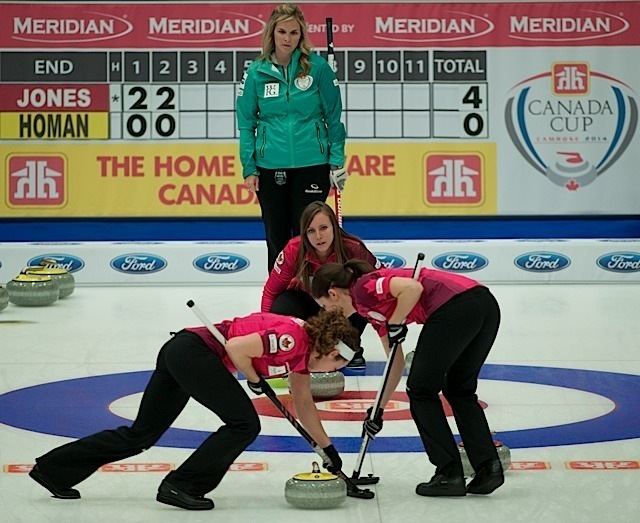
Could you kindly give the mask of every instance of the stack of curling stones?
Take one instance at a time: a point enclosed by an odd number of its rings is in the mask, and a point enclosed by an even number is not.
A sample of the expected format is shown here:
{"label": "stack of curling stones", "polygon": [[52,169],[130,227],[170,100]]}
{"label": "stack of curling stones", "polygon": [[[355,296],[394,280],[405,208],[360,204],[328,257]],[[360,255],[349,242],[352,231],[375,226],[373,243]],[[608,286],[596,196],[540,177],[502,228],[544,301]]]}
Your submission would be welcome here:
{"label": "stack of curling stones", "polygon": [[[48,276],[59,284],[59,298],[62,299],[68,297],[74,292],[75,286],[75,280],[72,274],[67,271],[66,269],[58,268],[54,266],[40,265],[42,266],[33,266],[25,268],[22,272],[27,274],[31,274],[41,276]],[[47,262],[43,259],[43,263]]]}
{"label": "stack of curling stones", "polygon": [[312,468],[311,472],[297,474],[288,480],[285,485],[285,498],[288,503],[295,507],[305,509],[327,509],[336,507],[343,503],[347,496],[347,490],[346,483],[335,475],[325,472],[321,472],[317,462],[313,462]]}
{"label": "stack of curling stones", "polygon": [[56,261],[44,259],[39,266],[30,266],[23,269],[19,275],[7,284],[8,298],[11,303],[20,306],[46,306],[52,304],[60,298],[66,298],[74,292],[75,286],[75,278],[66,269],[56,268]]}
{"label": "stack of curling stones", "polygon": [[[500,441],[494,440],[494,444],[496,448],[500,461],[505,472],[509,469],[511,462],[511,453],[509,447]],[[463,443],[461,441],[458,446],[463,467],[463,470],[465,477],[471,477],[474,473],[474,471],[469,460]]]}
{"label": "stack of curling stones", "polygon": [[7,307],[9,302],[9,295],[7,289],[3,287],[0,284],[0,311],[1,311]]}
{"label": "stack of curling stones", "polygon": [[9,294],[9,300],[12,304],[20,306],[47,306],[57,301],[59,294],[59,287],[58,283],[48,276],[44,276],[28,274],[20,274],[12,280],[8,282],[6,286]]}

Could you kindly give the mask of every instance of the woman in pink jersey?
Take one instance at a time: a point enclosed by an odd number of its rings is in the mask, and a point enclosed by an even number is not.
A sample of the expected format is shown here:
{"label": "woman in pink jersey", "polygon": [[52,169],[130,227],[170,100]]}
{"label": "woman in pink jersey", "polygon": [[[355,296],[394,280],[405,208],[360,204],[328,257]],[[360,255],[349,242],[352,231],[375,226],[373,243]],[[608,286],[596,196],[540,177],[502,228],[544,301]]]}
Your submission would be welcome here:
{"label": "woman in pink jersey", "polygon": [[[331,207],[324,202],[316,201],[306,206],[301,216],[300,225],[301,234],[291,239],[280,253],[263,289],[261,308],[262,312],[271,312],[306,319],[318,313],[320,307],[310,295],[311,281],[316,270],[324,264],[331,262],[343,263],[350,259],[362,259],[377,267],[381,266],[375,256],[369,251],[361,240],[349,234],[341,228]],[[361,335],[367,324],[367,320],[355,312],[348,319]],[[350,368],[365,367],[365,362],[361,348],[349,364]]]}
{"label": "woman in pink jersey", "polygon": [[334,371],[346,365],[355,352],[339,340],[354,344],[357,334],[346,319],[338,312],[317,315],[307,321],[266,313],[257,313],[217,324],[218,328],[228,341],[223,347],[205,327],[187,328],[174,335],[159,351],[156,367],[144,392],[136,419],[131,426],[122,426],[113,430],[105,430],[59,447],[38,458],[30,476],[59,499],[80,499],[80,493],[72,487],[87,478],[103,465],[138,454],[154,445],[180,414],[191,397],[217,415],[224,425],[206,439],[177,470],[170,472],[158,487],[157,501],[190,510],[206,510],[214,508],[213,501],[203,496],[218,485],[233,462],[254,440],[260,432],[259,417],[248,395],[232,373],[238,371],[246,376],[250,390],[261,395],[266,385],[265,378],[288,375],[291,393],[300,421],[331,460],[326,466],[330,470],[341,469],[341,458],[323,428],[311,395],[309,371]]}
{"label": "woman in pink jersey", "polygon": [[[353,260],[343,264],[326,264],[315,273],[311,293],[326,310],[340,310],[347,316],[355,310],[370,321],[379,334],[385,348],[405,340],[408,323],[423,324],[407,381],[407,390],[412,414],[430,461],[437,468],[431,480],[416,487],[416,493],[425,496],[463,496],[467,493],[488,494],[504,483],[503,472],[484,413],[476,395],[478,376],[496,337],[500,321],[500,310],[495,298],[485,286],[467,277],[438,270],[422,269],[417,279],[412,279],[412,269],[375,269],[365,262]],[[439,397],[441,391],[452,407],[457,426],[476,474],[466,487],[459,452]],[[381,405],[385,405],[400,380],[402,358],[396,358]],[[365,422],[365,430],[374,437],[382,427],[382,417]]]}

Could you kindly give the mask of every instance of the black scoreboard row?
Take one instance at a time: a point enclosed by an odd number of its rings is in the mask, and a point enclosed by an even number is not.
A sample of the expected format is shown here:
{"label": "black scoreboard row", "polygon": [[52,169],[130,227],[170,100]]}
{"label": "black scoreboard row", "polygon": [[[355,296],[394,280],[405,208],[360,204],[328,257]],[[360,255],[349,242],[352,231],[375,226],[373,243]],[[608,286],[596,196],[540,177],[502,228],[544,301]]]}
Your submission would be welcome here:
{"label": "black scoreboard row", "polygon": [[[0,52],[0,82],[137,82],[185,83],[192,82],[239,82],[248,66],[257,56],[260,51],[125,51],[32,52],[12,51]],[[423,82],[428,81],[465,82],[483,81],[487,80],[486,63],[486,51],[370,50],[348,50],[335,52],[338,68],[338,80],[346,82]]]}

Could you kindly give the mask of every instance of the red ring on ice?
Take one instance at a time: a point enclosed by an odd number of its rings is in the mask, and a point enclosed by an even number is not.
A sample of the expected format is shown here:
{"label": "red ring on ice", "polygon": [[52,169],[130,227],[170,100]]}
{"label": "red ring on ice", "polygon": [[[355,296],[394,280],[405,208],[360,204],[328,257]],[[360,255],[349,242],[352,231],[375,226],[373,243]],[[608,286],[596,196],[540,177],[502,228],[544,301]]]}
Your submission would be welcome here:
{"label": "red ring on ice", "polygon": [[[363,421],[366,410],[375,402],[377,391],[345,391],[335,398],[314,400],[320,416],[323,421]],[[412,420],[409,408],[409,400],[406,392],[394,392],[384,414],[385,421],[396,420]],[[262,397],[252,400],[258,415],[278,418],[283,418],[282,414],[276,409],[268,398]],[[295,408],[290,394],[286,393],[278,396],[279,400],[295,415]],[[452,410],[446,399],[441,394],[440,397],[446,416],[452,416]],[[483,409],[487,407],[487,403],[479,401]]]}

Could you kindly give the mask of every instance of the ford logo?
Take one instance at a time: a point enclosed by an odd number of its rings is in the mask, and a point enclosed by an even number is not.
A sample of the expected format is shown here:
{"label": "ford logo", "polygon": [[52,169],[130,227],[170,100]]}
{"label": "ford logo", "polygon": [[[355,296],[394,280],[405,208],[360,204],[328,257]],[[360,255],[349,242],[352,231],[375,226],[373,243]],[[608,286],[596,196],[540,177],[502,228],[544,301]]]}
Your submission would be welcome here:
{"label": "ford logo", "polygon": [[515,265],[521,269],[532,272],[554,272],[564,269],[570,265],[571,263],[570,259],[565,255],[558,253],[543,251],[539,251],[537,252],[530,252],[517,257],[514,261]]}
{"label": "ford logo", "polygon": [[145,253],[132,253],[119,256],[111,260],[110,266],[114,269],[120,272],[130,274],[148,274],[160,271],[167,267],[167,262],[163,257]]}
{"label": "ford logo", "polygon": [[640,271],[640,252],[618,252],[608,253],[598,258],[596,263],[601,268],[609,271],[623,273],[636,272]]}
{"label": "ford logo", "polygon": [[457,272],[471,272],[483,269],[488,265],[488,259],[480,254],[469,252],[452,252],[446,253],[436,257],[432,261],[433,266],[446,271]]}
{"label": "ford logo", "polygon": [[406,264],[406,260],[402,257],[398,255],[390,253],[374,253],[374,254],[380,263],[383,268],[403,268]]}
{"label": "ford logo", "polygon": [[249,267],[250,263],[246,257],[237,254],[221,252],[223,253],[211,253],[200,256],[193,261],[194,267],[204,272],[218,274],[234,273],[239,272]]}
{"label": "ford logo", "polygon": [[[55,268],[64,269],[71,273],[79,271],[85,266],[84,261],[79,257],[67,254],[52,253],[54,254],[44,254],[31,258],[27,263],[28,266],[39,266],[43,260],[50,260],[55,263]],[[48,262],[47,265],[51,265]]]}

